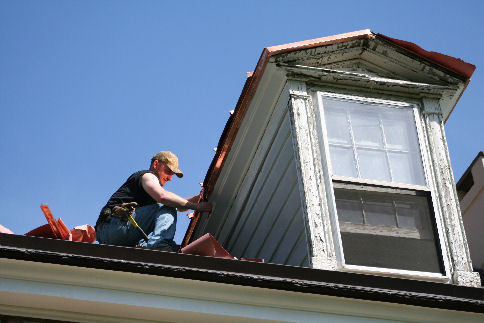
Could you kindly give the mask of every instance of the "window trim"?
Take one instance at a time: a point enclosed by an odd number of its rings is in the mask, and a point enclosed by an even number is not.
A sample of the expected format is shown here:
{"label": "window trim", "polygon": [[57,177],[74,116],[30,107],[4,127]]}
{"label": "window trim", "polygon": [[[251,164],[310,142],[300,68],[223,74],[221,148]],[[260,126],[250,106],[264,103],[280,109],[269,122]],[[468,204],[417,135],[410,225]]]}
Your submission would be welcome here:
{"label": "window trim", "polygon": [[[312,95],[315,103],[316,120],[321,156],[324,185],[329,188],[325,190],[327,203],[332,229],[332,233],[338,269],[344,271],[375,274],[446,282],[450,281],[449,259],[446,248],[442,217],[439,211],[438,200],[435,195],[435,188],[432,173],[433,168],[430,162],[430,154],[427,142],[427,136],[422,119],[420,108],[421,103],[415,101],[410,98],[402,98],[395,96],[395,100],[383,99],[375,97],[333,92],[333,89],[315,89]],[[344,256],[340,227],[337,216],[335,196],[334,191],[335,187],[348,186],[358,186],[359,183],[378,191],[388,192],[405,191],[418,193],[419,191],[429,195],[430,211],[433,217],[432,221],[435,228],[434,232],[443,273],[424,272],[399,269],[385,268],[346,264]],[[331,174],[332,170],[324,111],[323,97],[335,98],[355,102],[361,102],[367,104],[383,105],[398,108],[411,108],[413,112],[417,135],[425,182],[426,186],[395,183],[372,180],[350,178]]]}
{"label": "window trim", "polygon": [[348,183],[348,185],[352,184],[356,186],[363,184],[369,187],[377,187],[386,188],[390,190],[393,189],[409,190],[420,191],[426,191],[430,192],[431,191],[429,187],[425,186],[416,185],[386,182],[373,180],[361,179],[355,180],[357,179],[341,176],[334,175],[331,177],[333,182],[342,183]]}

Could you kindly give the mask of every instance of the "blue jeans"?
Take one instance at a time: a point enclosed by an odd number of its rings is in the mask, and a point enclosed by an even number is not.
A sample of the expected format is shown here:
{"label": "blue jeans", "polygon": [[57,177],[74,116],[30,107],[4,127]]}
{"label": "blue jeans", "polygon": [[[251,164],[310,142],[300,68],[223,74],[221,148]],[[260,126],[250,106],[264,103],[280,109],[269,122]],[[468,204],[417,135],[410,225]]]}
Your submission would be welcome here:
{"label": "blue jeans", "polygon": [[177,251],[177,246],[173,239],[175,234],[177,217],[177,212],[175,208],[166,206],[160,203],[137,208],[133,214],[133,218],[148,236],[149,240],[146,242],[136,228],[128,221],[124,221],[115,217],[111,217],[108,221],[97,227],[96,235],[99,243],[124,246],[128,246],[143,245],[150,249],[169,246],[173,251]]}

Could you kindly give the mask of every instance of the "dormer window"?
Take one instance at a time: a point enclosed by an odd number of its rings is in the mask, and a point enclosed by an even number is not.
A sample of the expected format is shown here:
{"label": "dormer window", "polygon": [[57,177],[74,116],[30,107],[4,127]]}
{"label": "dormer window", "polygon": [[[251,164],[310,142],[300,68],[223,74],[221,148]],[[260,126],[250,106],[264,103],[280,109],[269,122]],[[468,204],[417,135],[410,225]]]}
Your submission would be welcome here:
{"label": "dormer window", "polygon": [[452,175],[443,125],[462,94],[475,67],[458,59],[434,52],[428,52],[414,44],[364,30],[356,32],[265,48],[255,69],[249,76],[236,107],[225,128],[215,156],[205,179],[204,190],[215,206],[210,217],[194,216],[186,236],[185,244],[209,232],[235,257],[263,258],[268,262],[292,266],[304,266],[326,270],[361,272],[378,275],[447,282],[467,286],[480,286],[479,275],[473,272]]}
{"label": "dormer window", "polygon": [[329,199],[333,205],[331,212],[337,220],[339,227],[341,266],[351,269],[380,270],[377,268],[444,274],[440,253],[440,250],[433,212],[430,190],[425,178],[418,127],[418,108],[414,105],[400,102],[377,100],[359,97],[320,92],[319,100],[322,111],[321,116],[326,158],[334,193]]}

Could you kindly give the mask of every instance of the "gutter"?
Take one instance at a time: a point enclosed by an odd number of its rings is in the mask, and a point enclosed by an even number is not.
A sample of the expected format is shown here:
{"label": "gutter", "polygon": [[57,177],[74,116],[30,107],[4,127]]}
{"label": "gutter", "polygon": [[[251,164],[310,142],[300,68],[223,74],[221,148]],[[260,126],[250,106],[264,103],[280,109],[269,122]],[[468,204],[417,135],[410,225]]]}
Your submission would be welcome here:
{"label": "gutter", "polygon": [[484,289],[452,285],[448,284],[334,271],[225,259],[106,245],[100,245],[6,234],[0,234],[0,256],[3,258],[97,269],[186,279],[287,291],[383,302],[479,313],[484,313]]}

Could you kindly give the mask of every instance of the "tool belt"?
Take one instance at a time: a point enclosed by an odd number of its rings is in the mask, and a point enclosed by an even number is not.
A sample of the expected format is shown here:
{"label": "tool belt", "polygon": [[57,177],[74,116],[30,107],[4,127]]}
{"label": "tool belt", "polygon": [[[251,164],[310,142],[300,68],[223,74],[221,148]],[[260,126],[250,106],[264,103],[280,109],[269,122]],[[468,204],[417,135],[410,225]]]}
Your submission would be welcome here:
{"label": "tool belt", "polygon": [[119,218],[124,221],[128,221],[128,217],[132,214],[137,206],[137,202],[128,202],[117,206],[111,207],[113,208],[106,207],[101,210],[100,216],[96,224],[96,227],[105,223],[110,222],[110,217],[115,217]]}
{"label": "tool belt", "polygon": [[128,217],[134,212],[137,206],[137,202],[126,202],[128,203],[123,203],[120,205],[114,206],[111,210],[111,216],[119,218],[124,221],[128,221]]}

